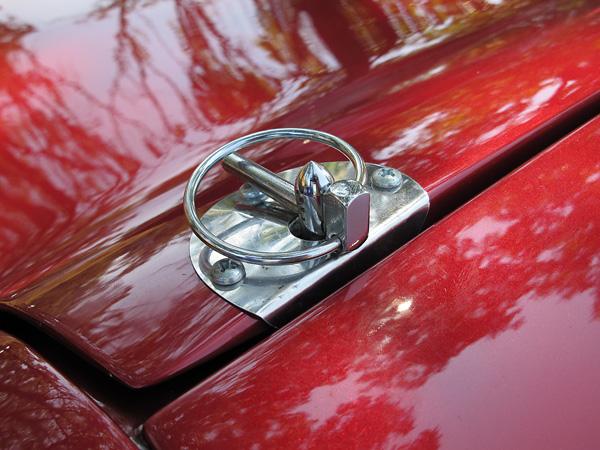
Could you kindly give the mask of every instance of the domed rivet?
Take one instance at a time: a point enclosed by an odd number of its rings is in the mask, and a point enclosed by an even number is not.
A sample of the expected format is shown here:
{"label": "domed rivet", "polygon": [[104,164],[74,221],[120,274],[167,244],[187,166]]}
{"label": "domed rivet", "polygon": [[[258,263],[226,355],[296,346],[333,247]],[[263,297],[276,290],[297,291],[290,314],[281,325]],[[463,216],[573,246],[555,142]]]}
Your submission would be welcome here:
{"label": "domed rivet", "polygon": [[392,189],[401,186],[403,182],[403,178],[401,172],[396,169],[392,168],[383,167],[374,171],[371,177],[371,182],[374,187],[381,189]]}
{"label": "domed rivet", "polygon": [[212,265],[210,273],[210,279],[214,284],[222,286],[231,286],[237,284],[245,278],[246,274],[244,266],[241,262],[229,258],[225,258],[218,261]]}

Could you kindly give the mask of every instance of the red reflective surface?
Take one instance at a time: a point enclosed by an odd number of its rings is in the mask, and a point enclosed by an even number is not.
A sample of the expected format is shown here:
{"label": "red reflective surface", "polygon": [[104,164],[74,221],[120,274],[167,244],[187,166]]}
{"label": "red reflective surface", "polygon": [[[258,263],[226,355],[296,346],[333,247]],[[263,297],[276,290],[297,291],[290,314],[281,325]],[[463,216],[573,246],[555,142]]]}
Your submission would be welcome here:
{"label": "red reflective surface", "polygon": [[[0,210],[0,268],[4,298],[0,307],[39,322],[133,387],[154,384],[264,330],[261,323],[245,316],[216,297],[198,281],[188,260],[188,234],[180,204],[186,178],[199,161],[224,142],[255,130],[286,125],[315,128],[334,133],[357,147],[367,161],[398,167],[422,184],[431,193],[433,219],[440,216],[515,161],[526,158],[598,100],[600,60],[594,57],[600,38],[597,2],[555,1],[462,2],[364,2],[342,9],[339,2],[330,2],[327,16],[319,13],[315,2],[267,2],[239,0],[229,2],[121,1],[103,5],[81,2],[73,16],[56,7],[50,21],[24,7],[2,21],[4,48],[0,62],[3,121],[0,125],[0,179],[4,193]],[[309,160],[340,159],[338,154],[299,141],[276,153],[269,147],[252,149],[249,155],[274,171],[300,165]],[[232,189],[230,178],[216,172],[203,185],[199,203],[206,207]]]}
{"label": "red reflective surface", "polygon": [[101,254],[88,262],[79,270],[68,271],[42,285],[31,294],[13,302],[18,313],[37,318],[88,356],[99,362],[109,371],[131,386],[136,387],[152,384],[214,356],[260,333],[266,326],[231,307],[201,284],[189,261],[189,229],[184,217],[179,216],[175,219],[167,220],[133,238],[118,245],[114,252]]}
{"label": "red reflective surface", "polygon": [[[281,120],[304,126],[322,126],[358,102],[368,99],[381,83],[372,76],[401,59],[439,42],[480,28],[487,22],[513,13],[515,0],[498,7],[476,0],[467,11],[454,1],[416,7],[387,2],[381,5],[369,0],[343,8],[341,2],[334,1],[325,15],[317,2],[233,0],[216,2],[119,0],[104,5],[90,0],[71,4],[58,0],[45,2],[42,8],[34,0],[23,0],[3,7],[0,30],[3,42],[1,78],[3,122],[0,128],[3,187],[5,191],[1,237],[3,288],[8,293],[50,269],[97,245],[108,244],[180,203],[182,187],[190,170],[210,152],[230,139]],[[314,111],[314,101],[352,82],[353,97],[338,94],[336,110]],[[36,252],[37,264],[31,264],[29,254]],[[295,111],[301,117],[285,118]]]}
{"label": "red reflective surface", "polygon": [[588,448],[597,448],[600,392],[597,376],[600,366],[600,203],[600,119],[595,120],[434,226],[369,271],[150,419],[145,433],[159,450],[172,449],[188,445],[205,448]]}
{"label": "red reflective surface", "polygon": [[20,341],[0,331],[0,432],[0,446],[4,449],[22,449],[27,448],[46,449],[67,448],[92,449],[138,449],[99,408],[96,404]]}

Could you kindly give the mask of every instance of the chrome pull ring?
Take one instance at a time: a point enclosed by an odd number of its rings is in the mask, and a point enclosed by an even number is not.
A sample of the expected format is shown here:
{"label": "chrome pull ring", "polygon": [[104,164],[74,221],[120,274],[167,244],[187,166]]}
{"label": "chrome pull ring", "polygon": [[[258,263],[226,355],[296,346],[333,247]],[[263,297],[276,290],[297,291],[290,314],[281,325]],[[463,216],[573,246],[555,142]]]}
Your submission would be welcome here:
{"label": "chrome pull ring", "polygon": [[[214,152],[198,166],[192,174],[186,188],[184,195],[184,210],[191,228],[195,235],[207,246],[217,252],[230,258],[252,264],[275,265],[298,263],[321,257],[338,250],[348,251],[358,247],[366,239],[366,235],[360,236],[358,240],[350,232],[348,238],[341,238],[339,234],[328,233],[322,241],[309,248],[279,253],[254,251],[235,246],[224,241],[210,232],[197,215],[195,201],[197,191],[202,180],[213,166],[231,154],[246,147],[266,141],[285,139],[297,139],[308,140],[324,144],[339,151],[348,157],[354,167],[356,176],[354,182],[364,187],[367,183],[367,168],[365,162],[357,151],[345,141],[331,134],[314,130],[295,128],[284,128],[261,131],[242,137],[228,143]],[[347,207],[337,205],[334,198],[331,209]],[[345,186],[339,186],[342,190],[346,189],[345,195],[349,189]],[[368,213],[367,211],[366,225],[368,231]],[[364,207],[362,198],[359,207]],[[368,193],[366,207],[368,212]]]}

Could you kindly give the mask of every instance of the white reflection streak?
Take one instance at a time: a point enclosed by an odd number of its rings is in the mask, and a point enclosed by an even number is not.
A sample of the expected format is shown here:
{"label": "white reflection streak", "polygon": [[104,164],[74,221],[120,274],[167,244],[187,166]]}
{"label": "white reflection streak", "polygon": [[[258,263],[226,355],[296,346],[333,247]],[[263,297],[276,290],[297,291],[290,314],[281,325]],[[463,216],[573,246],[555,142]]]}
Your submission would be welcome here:
{"label": "white reflection streak", "polygon": [[[560,78],[549,78],[540,83],[541,89],[534,94],[531,98],[524,101],[525,109],[519,113],[508,123],[502,123],[491,130],[482,134],[477,140],[477,143],[482,144],[500,135],[511,127],[524,123],[541,107],[553,98],[564,83]],[[510,102],[496,110],[498,114],[502,114],[510,109],[514,106],[514,102]]]}
{"label": "white reflection streak", "polygon": [[588,177],[585,181],[587,182],[585,183],[592,183],[600,179],[600,172],[596,172]]}
{"label": "white reflection streak", "polygon": [[541,263],[545,262],[558,261],[562,260],[563,254],[562,250],[565,244],[558,245],[559,246],[541,251],[536,259],[536,262]]}
{"label": "white reflection streak", "polygon": [[488,237],[494,237],[498,238],[504,236],[508,231],[511,226],[518,222],[516,219],[511,220],[503,219],[499,219],[492,216],[485,216],[477,222],[464,228],[456,234],[457,240],[462,241],[471,240],[476,246],[481,246]]}
{"label": "white reflection streak", "polygon": [[529,118],[530,114],[536,112],[539,108],[550,100],[564,84],[562,80],[558,78],[550,78],[540,83],[540,86],[544,86],[529,100],[529,105],[519,115],[522,119]]}
{"label": "white reflection streak", "polygon": [[328,50],[326,46],[319,37],[318,33],[309,15],[305,12],[301,12],[299,15],[299,22],[298,33],[303,39],[306,45],[316,58],[318,58],[331,72],[336,71],[342,68],[333,54]]}
{"label": "white reflection streak", "polygon": [[400,297],[392,300],[382,313],[381,319],[377,321],[376,325],[369,333],[369,335],[373,335],[381,331],[382,327],[386,325],[389,322],[393,322],[402,319],[411,313],[411,309],[414,299],[410,297]]}
{"label": "white reflection streak", "polygon": [[436,111],[420,120],[410,127],[404,130],[394,141],[390,146],[373,152],[373,160],[380,161],[386,160],[399,153],[410,148],[416,147],[418,145],[423,146],[435,137],[435,132],[429,127],[434,124],[437,124],[450,115],[446,112]]}
{"label": "white reflection streak", "polygon": [[397,312],[401,313],[404,312],[408,311],[411,307],[413,302],[412,303],[412,299],[408,299],[408,300],[401,301],[397,306]]}

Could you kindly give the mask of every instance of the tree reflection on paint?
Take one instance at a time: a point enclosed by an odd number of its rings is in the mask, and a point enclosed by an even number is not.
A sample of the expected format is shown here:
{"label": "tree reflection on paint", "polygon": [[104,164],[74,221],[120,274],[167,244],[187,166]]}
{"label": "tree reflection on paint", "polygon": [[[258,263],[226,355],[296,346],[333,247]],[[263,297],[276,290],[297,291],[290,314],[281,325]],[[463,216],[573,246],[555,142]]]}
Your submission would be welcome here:
{"label": "tree reflection on paint", "polygon": [[[484,1],[471,1],[468,8],[456,1],[422,2],[366,1],[358,3],[330,2],[325,6],[311,0],[274,2],[268,0],[220,2],[113,0],[93,3],[86,15],[61,22],[93,46],[88,50],[66,48],[51,57],[57,48],[40,46],[35,39],[46,31],[7,17],[0,27],[2,43],[0,101],[4,120],[0,130],[3,144],[1,181],[5,194],[0,227],[0,242],[3,247],[1,263],[5,295],[31,282],[43,273],[104,243],[113,242],[153,217],[132,209],[177,185],[183,185],[186,173],[207,153],[232,138],[280,120],[298,122],[288,115],[298,110],[304,126],[319,126],[333,114],[328,108],[315,109],[314,101],[366,74],[367,70],[416,52],[439,40],[467,33],[514,11],[514,6],[532,2],[507,1],[495,7]],[[337,107],[335,115],[363,100],[342,94],[345,102]],[[71,64],[78,69],[75,75],[64,68]],[[107,48],[114,50],[108,60],[104,55]],[[172,200],[160,213],[177,205]],[[29,259],[35,253],[36,265]]]}
{"label": "tree reflection on paint", "polygon": [[[503,182],[404,247],[391,258],[349,284],[292,325],[153,418],[148,427],[152,436],[168,435],[207,446],[266,443],[275,447],[297,443],[297,448],[438,448],[445,432],[442,425],[427,420],[437,408],[449,411],[453,405],[439,405],[438,391],[428,391],[429,382],[446,373],[453,362],[470,353],[452,379],[444,378],[440,390],[458,389],[455,396],[476,407],[463,378],[470,371],[476,380],[478,367],[467,362],[500,350],[494,341],[512,332],[516,333],[501,342],[517,341],[508,352],[515,360],[560,359],[575,346],[585,345],[576,373],[585,373],[590,361],[596,361],[600,302],[599,226],[600,168],[596,150],[600,139],[597,120],[560,148],[541,156],[528,168]],[[510,404],[494,404],[480,413],[489,418],[485,424],[492,429]],[[509,377],[518,368],[497,366],[502,381],[530,386],[532,379]],[[545,379],[533,383],[539,390],[534,399],[552,397]],[[532,324],[535,339],[519,342],[518,333]],[[563,326],[565,309],[580,319]],[[542,315],[526,313],[530,304],[541,304]],[[598,387],[586,386],[583,391],[595,396]],[[564,404],[566,415],[578,406]],[[570,158],[572,148],[578,148],[577,158]],[[539,425],[534,414],[528,420]],[[560,340],[553,333],[561,329]]]}
{"label": "tree reflection on paint", "polygon": [[[2,212],[5,216],[0,231],[0,240],[3,244],[3,270],[5,275],[16,269],[23,269],[31,255],[21,253],[24,246],[36,252],[38,262],[53,251],[37,243],[54,242],[65,234],[76,235],[82,225],[89,223],[101,208],[100,192],[106,195],[126,185],[131,175],[140,165],[134,159],[118,152],[100,136],[85,126],[76,113],[66,105],[56,73],[45,71],[40,67],[35,54],[24,47],[21,42],[25,36],[35,31],[31,26],[10,22],[0,28],[0,40],[11,44],[4,48],[0,62],[3,79],[0,85],[1,106],[4,120],[0,128],[2,147],[0,158],[3,203]],[[85,210],[82,210],[81,198],[86,198]],[[73,157],[83,151],[85,157]]]}
{"label": "tree reflection on paint", "polygon": [[[549,102],[533,102],[550,89],[564,101],[574,94],[565,87],[570,79],[537,78],[534,72],[513,86],[523,98],[520,109],[507,103],[516,92],[505,88],[523,68],[519,58],[507,71],[503,50],[509,40],[497,35],[488,46],[466,47],[444,56],[444,73],[462,81],[451,88],[444,84],[413,98],[407,94],[408,87],[428,80],[428,64],[413,73],[391,71],[394,76],[367,83],[365,91],[353,99],[341,81],[359,78],[366,65],[383,65],[379,57],[401,58],[400,50],[415,51],[412,47],[474,30],[497,12],[500,18],[518,2],[505,2],[497,9],[484,2],[471,2],[472,11],[462,11],[461,2],[419,2],[415,7],[396,2],[366,3],[342,10],[336,1],[330,6],[344,24],[349,22],[345,15],[361,17],[361,23],[337,37],[324,31],[329,20],[315,14],[313,2],[246,1],[238,11],[218,2],[115,1],[99,3],[85,18],[83,23],[108,22],[114,35],[114,53],[106,72],[109,76],[108,91],[93,97],[85,79],[80,84],[40,64],[37,54],[22,42],[35,31],[30,25],[8,22],[2,39],[9,43],[1,64],[6,77],[4,146],[1,182],[6,186],[4,214],[15,212],[0,224],[5,274],[25,270],[30,276],[61,260],[113,239],[136,236],[136,241],[125,247],[116,246],[79,265],[75,274],[66,264],[53,274],[63,285],[50,284],[15,300],[15,306],[29,312],[28,305],[46,306],[49,317],[62,316],[76,332],[94,336],[98,341],[93,347],[107,352],[113,362],[138,364],[131,369],[139,373],[151,369],[134,343],[143,341],[145,350],[160,342],[163,354],[154,347],[158,359],[175,356],[171,350],[184,341],[190,351],[196,344],[182,331],[192,329],[199,316],[188,314],[189,323],[174,328],[176,308],[141,325],[136,312],[145,303],[145,283],[126,284],[122,275],[133,272],[154,274],[157,257],[172,242],[182,243],[186,225],[179,219],[143,234],[160,221],[156,214],[179,218],[180,193],[146,208],[145,202],[175,188],[180,192],[192,163],[188,154],[198,158],[252,122],[251,128],[297,111],[314,123],[328,124],[343,111],[349,115],[334,120],[365,150],[365,159],[383,161],[396,157],[420,177],[430,174],[437,184],[440,171],[459,163],[467,141],[476,137],[495,151],[502,147],[488,131],[503,126],[525,126],[535,111]],[[144,17],[158,5],[172,6],[174,28],[159,29]],[[564,31],[579,34],[578,43],[595,38],[592,19]],[[176,36],[173,59],[164,60],[155,53],[169,33]],[[230,27],[228,20],[239,19],[250,9],[256,28],[249,32]],[[226,193],[227,183],[221,179],[203,192],[209,201]],[[358,53],[355,63],[342,59],[340,41],[350,40]],[[579,53],[571,46],[562,48],[565,67],[575,67]],[[489,71],[469,80],[466,75],[473,63],[485,64]],[[174,305],[194,294],[191,276],[177,301],[169,298]],[[527,50],[548,59],[541,50],[548,47],[543,37]],[[534,15],[539,23],[559,15],[545,10]],[[175,273],[183,271],[185,258],[171,259]],[[516,41],[530,29],[521,25],[509,38]],[[388,96],[382,102],[362,104],[372,94]],[[89,108],[94,121],[85,121],[80,109]],[[574,90],[589,79],[573,79]],[[172,158],[182,163],[164,169]],[[299,80],[299,86],[285,90]],[[113,297],[102,295],[108,289]]]}

